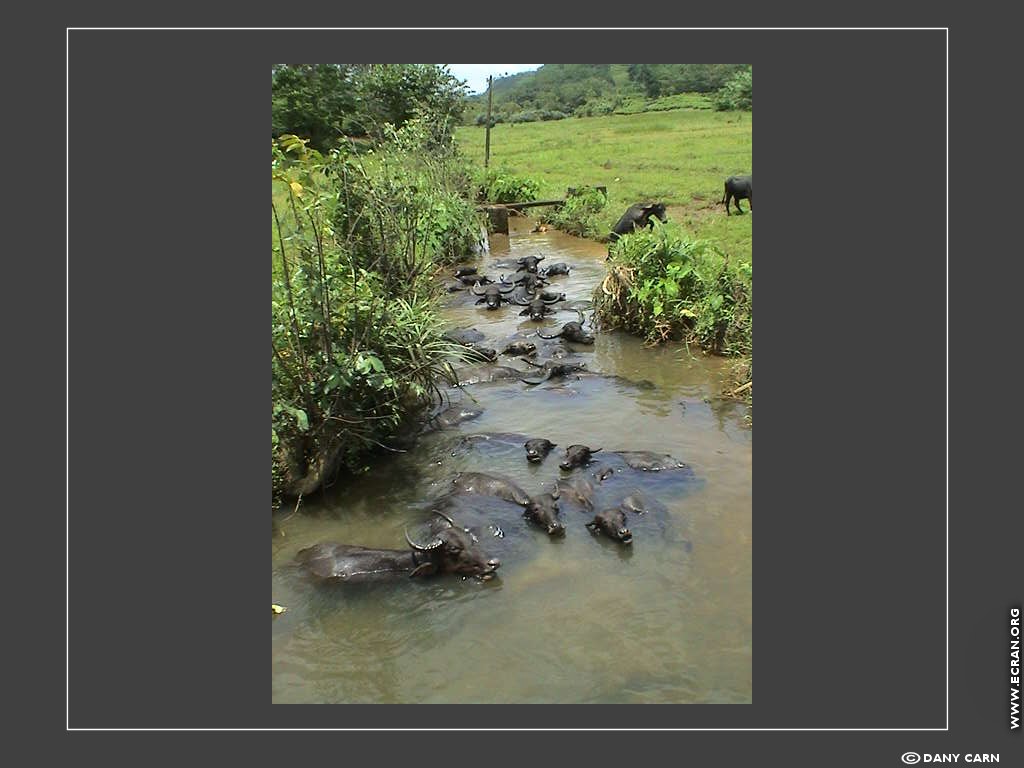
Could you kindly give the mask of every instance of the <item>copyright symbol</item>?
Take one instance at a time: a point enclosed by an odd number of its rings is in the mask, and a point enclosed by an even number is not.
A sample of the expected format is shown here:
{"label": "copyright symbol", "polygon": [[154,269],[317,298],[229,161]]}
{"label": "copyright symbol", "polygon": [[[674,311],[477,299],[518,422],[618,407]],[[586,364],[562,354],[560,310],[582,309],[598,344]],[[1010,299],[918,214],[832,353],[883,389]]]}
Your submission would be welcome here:
{"label": "copyright symbol", "polygon": [[902,761],[907,764],[915,764],[921,761],[921,757],[919,753],[913,752],[905,752],[901,757]]}

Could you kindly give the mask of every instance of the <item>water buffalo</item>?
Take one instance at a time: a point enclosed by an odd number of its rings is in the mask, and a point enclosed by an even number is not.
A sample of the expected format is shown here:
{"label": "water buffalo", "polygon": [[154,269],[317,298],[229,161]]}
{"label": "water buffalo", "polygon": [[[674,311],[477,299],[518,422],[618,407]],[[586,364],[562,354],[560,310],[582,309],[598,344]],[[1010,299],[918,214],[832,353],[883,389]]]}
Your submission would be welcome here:
{"label": "water buffalo", "polygon": [[453,275],[457,278],[460,278],[466,276],[473,275],[477,275],[477,267],[458,267]]}
{"label": "water buffalo", "polygon": [[549,452],[557,445],[546,439],[530,439],[524,445],[529,462],[537,463],[542,462]]}
{"label": "water buffalo", "polygon": [[616,451],[615,453],[621,457],[630,468],[646,471],[658,471],[674,469],[684,469],[688,466],[683,462],[667,454],[660,454],[649,451]]}
{"label": "water buffalo", "polygon": [[456,386],[465,386],[520,378],[524,372],[507,366],[492,365],[455,369]]}
{"label": "water buffalo", "polygon": [[523,361],[532,366],[544,370],[542,377],[537,379],[531,379],[523,378],[522,381],[528,384],[535,385],[543,383],[552,378],[559,377],[569,376],[575,373],[585,372],[586,364],[582,363],[575,364],[571,363],[558,363],[548,360],[542,366],[524,359]]}
{"label": "water buffalo", "polygon": [[571,322],[564,324],[561,331],[557,334],[548,336],[538,331],[538,337],[545,339],[565,338],[570,341],[583,344],[593,344],[595,341],[595,337],[583,330],[584,317],[583,313],[578,310],[579,318],[579,322]]}
{"label": "water buffalo", "polygon": [[619,509],[625,513],[630,513],[638,515],[642,515],[651,512],[658,512],[663,513],[667,511],[664,505],[659,501],[649,498],[639,491],[635,490],[620,501]]}
{"label": "water buffalo", "polygon": [[546,301],[553,302],[564,302],[566,297],[564,292],[542,291],[539,296],[541,298]]}
{"label": "water buffalo", "polygon": [[579,504],[588,509],[593,510],[596,494],[594,486],[584,474],[577,473],[567,478],[561,478],[557,480],[556,488],[560,498]]}
{"label": "water buffalo", "polygon": [[485,336],[483,333],[474,328],[460,328],[449,330],[442,334],[442,338],[456,344],[464,345],[468,346],[484,340]]}
{"label": "water buffalo", "polygon": [[519,268],[512,276],[511,280],[506,279],[504,273],[501,273],[500,278],[502,282],[513,283],[524,287],[530,292],[534,292],[538,286],[549,284],[543,275],[536,272],[532,272],[528,271],[523,268]]}
{"label": "water buffalo", "polygon": [[518,259],[517,262],[520,266],[521,269],[531,273],[536,273],[538,269],[538,263],[546,258],[543,256],[526,256]]}
{"label": "water buffalo", "polygon": [[565,526],[557,518],[559,507],[557,501],[557,492],[553,493],[544,493],[532,498],[531,503],[524,511],[524,517],[544,527],[549,535],[565,535]]}
{"label": "water buffalo", "polygon": [[466,355],[466,359],[470,361],[477,361],[496,362],[498,355],[497,351],[492,348],[488,348],[478,344],[475,344],[469,347],[470,352]]}
{"label": "water buffalo", "polygon": [[485,580],[492,578],[501,563],[497,559],[489,558],[472,535],[466,530],[455,525],[450,518],[446,518],[450,526],[435,533],[432,541],[425,545],[418,544],[405,534],[410,550],[388,550],[330,543],[320,543],[300,551],[297,556],[298,561],[314,576],[323,580],[347,582],[367,581],[397,575],[420,577],[444,573],[472,576]]}
{"label": "water buffalo", "polygon": [[524,507],[529,507],[534,503],[525,491],[508,478],[488,474],[473,472],[460,472],[451,479],[450,484],[452,493],[472,493],[497,497]]}
{"label": "water buffalo", "polygon": [[641,229],[650,225],[650,220],[652,216],[657,218],[663,222],[667,222],[666,207],[663,203],[645,203],[630,206],[615,225],[608,238],[613,241],[618,239],[623,235],[630,233],[637,229]]}
{"label": "water buffalo", "polygon": [[515,288],[515,284],[509,284],[508,288],[503,290],[499,284],[493,283],[487,286],[482,293],[479,291],[480,283],[476,282],[471,289],[475,295],[484,297],[475,302],[479,305],[485,303],[488,310],[494,310],[500,308],[502,302],[510,303],[510,299],[506,298],[505,294],[511,293]]}
{"label": "water buffalo", "polygon": [[730,200],[734,201],[735,206],[739,214],[744,213],[739,203],[740,199],[747,199],[752,211],[752,175],[744,176],[731,176],[726,179],[724,185],[724,196],[720,203],[724,203],[726,208],[727,214],[731,215],[729,206]]}
{"label": "water buffalo", "polygon": [[472,274],[456,278],[463,286],[467,287],[471,286],[475,283],[478,282],[485,285],[495,282],[493,279],[485,275]]}
{"label": "water buffalo", "polygon": [[626,524],[625,513],[618,508],[604,510],[596,515],[591,522],[587,523],[586,527],[594,533],[603,533],[619,543],[626,544],[632,544],[632,534]]}
{"label": "water buffalo", "polygon": [[576,444],[569,446],[566,450],[566,457],[564,461],[559,464],[560,468],[564,470],[570,470],[577,467],[583,467],[591,463],[593,454],[600,452],[603,448],[592,449],[584,445]]}
{"label": "water buffalo", "polygon": [[544,277],[549,277],[563,275],[569,275],[570,271],[569,265],[563,262],[559,262],[550,265],[540,270],[540,274]]}
{"label": "water buffalo", "polygon": [[427,425],[427,429],[445,429],[476,418],[483,414],[483,409],[459,405],[454,405],[442,411],[431,418]]}
{"label": "water buffalo", "polygon": [[513,302],[526,308],[518,314],[524,316],[529,315],[531,321],[542,321],[546,315],[553,314],[557,311],[549,306],[552,304],[557,303],[557,299],[550,301],[546,301],[541,298],[535,298],[530,301],[525,301],[517,297]]}
{"label": "water buffalo", "polygon": [[536,354],[537,348],[535,343],[531,342],[517,340],[509,343],[500,353],[504,355],[515,356],[531,356]]}

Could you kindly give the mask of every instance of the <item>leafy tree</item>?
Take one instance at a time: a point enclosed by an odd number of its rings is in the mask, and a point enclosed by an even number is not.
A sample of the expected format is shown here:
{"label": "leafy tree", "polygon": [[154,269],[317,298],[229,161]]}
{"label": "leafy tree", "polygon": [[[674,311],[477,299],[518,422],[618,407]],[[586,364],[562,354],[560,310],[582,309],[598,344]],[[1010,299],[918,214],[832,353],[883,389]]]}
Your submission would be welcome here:
{"label": "leafy tree", "polygon": [[328,64],[279,64],[272,67],[272,136],[292,134],[308,138],[312,147],[325,149],[352,128],[347,122],[356,112],[356,94],[352,65]]}
{"label": "leafy tree", "polygon": [[752,110],[752,70],[749,68],[744,71],[738,72],[714,94],[713,99],[716,110]]}

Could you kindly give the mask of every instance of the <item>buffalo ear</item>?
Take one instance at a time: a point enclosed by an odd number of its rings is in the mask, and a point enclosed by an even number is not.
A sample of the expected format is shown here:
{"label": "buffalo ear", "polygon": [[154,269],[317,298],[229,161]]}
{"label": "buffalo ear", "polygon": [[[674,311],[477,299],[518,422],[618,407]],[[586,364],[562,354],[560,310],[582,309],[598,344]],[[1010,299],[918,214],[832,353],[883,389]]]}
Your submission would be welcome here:
{"label": "buffalo ear", "polygon": [[422,575],[427,576],[435,574],[437,571],[437,566],[433,562],[429,562],[418,565],[410,574],[410,579]]}

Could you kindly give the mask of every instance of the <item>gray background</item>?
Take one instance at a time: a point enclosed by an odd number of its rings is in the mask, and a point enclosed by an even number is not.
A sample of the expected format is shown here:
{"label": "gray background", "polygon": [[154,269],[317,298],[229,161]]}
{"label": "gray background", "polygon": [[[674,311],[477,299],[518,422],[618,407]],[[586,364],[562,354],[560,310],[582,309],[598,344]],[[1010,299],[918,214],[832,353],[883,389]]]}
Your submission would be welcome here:
{"label": "gray background", "polygon": [[[573,727],[942,728],[946,725],[945,271],[945,33],[931,32],[666,31],[620,32],[75,32],[70,35],[70,726],[75,727]],[[759,86],[755,145],[759,180],[757,347],[759,371],[755,489],[754,702],[753,706],[559,707],[555,718],[542,707],[273,707],[269,696],[267,616],[267,423],[266,286],[265,171],[270,63],[277,61],[432,61],[451,54],[464,61],[524,58],[547,61],[752,61]],[[1021,595],[1008,567],[1019,546],[1020,520],[987,517],[983,491],[973,487],[976,515],[952,520],[950,733],[896,735],[882,765],[905,751],[996,751],[1006,737],[1006,608]],[[727,757],[754,738],[780,740],[784,735],[692,733],[686,744]],[[801,734],[789,757],[834,754],[835,734]],[[607,742],[607,756],[629,748],[622,736]],[[985,565],[957,568],[972,554]]]}

